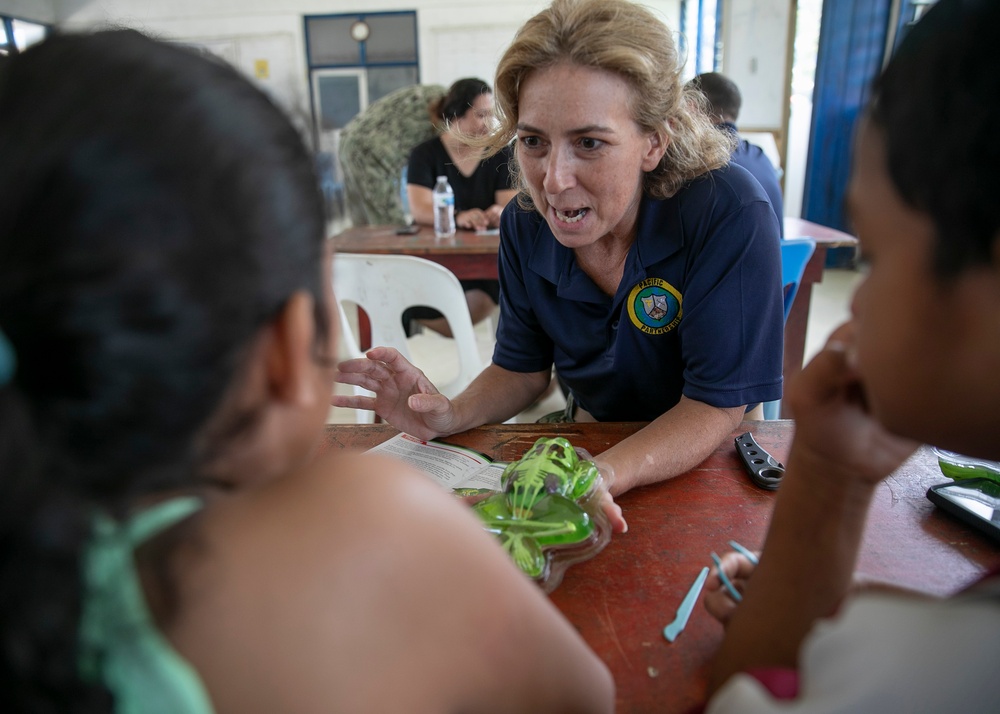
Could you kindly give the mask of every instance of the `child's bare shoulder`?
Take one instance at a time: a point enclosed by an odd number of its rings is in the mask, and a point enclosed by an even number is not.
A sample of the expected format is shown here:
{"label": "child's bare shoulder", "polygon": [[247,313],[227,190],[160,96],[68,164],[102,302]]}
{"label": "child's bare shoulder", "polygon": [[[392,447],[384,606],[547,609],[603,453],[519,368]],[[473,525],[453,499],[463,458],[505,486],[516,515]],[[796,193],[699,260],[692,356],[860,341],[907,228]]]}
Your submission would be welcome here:
{"label": "child's bare shoulder", "polygon": [[[187,606],[175,630],[179,648],[204,676],[214,699],[225,699],[234,710],[260,704],[260,697],[284,696],[287,690],[251,693],[258,687],[239,685],[233,678],[242,670],[244,679],[261,666],[261,652],[284,653],[268,662],[299,692],[311,691],[315,701],[339,702],[338,709],[367,709],[398,687],[406,687],[429,703],[465,700],[462,681],[500,680],[493,665],[497,654],[508,648],[511,618],[538,619],[543,599],[512,565],[467,507],[431,480],[393,460],[367,455],[344,454],[320,459],[301,472],[214,506],[205,513],[203,556],[186,577]],[[271,700],[274,710],[290,708],[288,701]],[[414,648],[441,656],[413,657]],[[246,632],[246,640],[231,637],[234,630]],[[344,701],[345,692],[366,700]],[[378,678],[369,668],[378,662]]]}
{"label": "child's bare shoulder", "polygon": [[[257,562],[252,572],[258,572],[265,559],[274,559],[274,567],[300,568],[302,578],[321,577],[325,571],[339,572],[337,557],[352,559],[378,551],[383,562],[405,558],[408,554],[423,553],[422,558],[432,562],[427,547],[459,547],[471,537],[473,544],[494,546],[468,508],[427,477],[399,461],[376,455],[345,452],[319,458],[308,466],[273,483],[234,497],[209,516],[210,528],[219,530],[212,538],[232,549],[234,556]],[[369,581],[376,574],[368,572]]]}

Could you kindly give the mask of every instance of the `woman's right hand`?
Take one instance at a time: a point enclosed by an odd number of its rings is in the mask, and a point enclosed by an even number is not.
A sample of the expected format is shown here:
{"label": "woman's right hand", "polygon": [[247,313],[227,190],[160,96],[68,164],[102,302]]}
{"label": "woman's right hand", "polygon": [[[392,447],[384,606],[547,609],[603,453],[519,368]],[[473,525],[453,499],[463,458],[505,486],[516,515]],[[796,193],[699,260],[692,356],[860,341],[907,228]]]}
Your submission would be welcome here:
{"label": "woman's right hand", "polygon": [[365,358],[348,360],[339,364],[335,380],[342,384],[356,385],[373,392],[376,396],[334,395],[331,399],[332,406],[372,410],[383,420],[398,429],[420,439],[429,439],[453,433],[456,417],[452,402],[439,392],[422,371],[407,361],[395,348],[375,347],[368,351]]}
{"label": "woman's right hand", "polygon": [[476,230],[484,230],[488,228],[490,224],[486,212],[480,209],[469,209],[457,213],[455,218],[457,227],[465,229]]}
{"label": "woman's right hand", "polygon": [[498,227],[500,223],[500,218],[504,209],[504,206],[499,204],[494,204],[485,210],[485,216],[488,222],[488,227],[493,228]]}

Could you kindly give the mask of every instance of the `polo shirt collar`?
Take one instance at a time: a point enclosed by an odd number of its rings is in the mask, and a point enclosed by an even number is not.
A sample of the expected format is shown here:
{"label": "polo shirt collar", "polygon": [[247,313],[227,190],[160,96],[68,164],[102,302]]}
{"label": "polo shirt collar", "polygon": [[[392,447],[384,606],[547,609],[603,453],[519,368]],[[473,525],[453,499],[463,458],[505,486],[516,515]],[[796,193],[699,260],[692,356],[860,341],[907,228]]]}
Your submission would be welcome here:
{"label": "polo shirt collar", "polygon": [[[558,287],[558,295],[572,299],[606,300],[607,296],[600,292],[578,266],[571,251],[556,240],[546,221],[540,215],[528,262],[531,271]],[[629,260],[627,264],[640,266],[644,269],[665,259],[682,248],[684,244],[679,211],[679,200],[676,196],[665,200],[654,200],[644,195],[641,200],[638,218],[636,243],[630,251],[630,255],[637,250],[638,262]]]}

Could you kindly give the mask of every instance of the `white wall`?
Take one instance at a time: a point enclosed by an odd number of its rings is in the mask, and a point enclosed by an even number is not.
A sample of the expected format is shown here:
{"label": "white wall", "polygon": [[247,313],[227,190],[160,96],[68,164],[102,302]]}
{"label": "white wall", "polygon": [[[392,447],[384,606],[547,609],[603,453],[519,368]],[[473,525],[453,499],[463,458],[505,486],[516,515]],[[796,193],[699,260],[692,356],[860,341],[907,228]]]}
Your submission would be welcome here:
{"label": "white wall", "polygon": [[[171,39],[201,43],[231,59],[252,76],[256,61],[267,59],[272,78],[258,81],[294,113],[301,115],[308,113],[309,99],[302,15],[312,15],[416,9],[422,82],[448,84],[462,76],[478,75],[492,82],[494,64],[521,24],[548,4],[548,0],[414,0],[402,3],[398,0],[97,0],[54,0],[60,25],[70,28],[87,28],[109,24],[130,26]],[[668,25],[676,27],[680,0],[647,0],[646,4],[658,12]],[[16,0],[27,5],[52,4],[53,0]]]}
{"label": "white wall", "polygon": [[[416,9],[422,82],[448,84],[462,76],[480,76],[492,82],[494,64],[521,24],[548,4],[546,0],[317,0],[0,0],[0,12],[56,24],[72,29],[108,25],[125,25],[168,38],[201,44],[227,57],[252,77],[260,60],[266,61],[268,76],[256,80],[305,125],[309,112],[309,93],[303,34],[303,15],[312,15]],[[740,86],[745,99],[739,125],[757,128],[780,129],[783,119],[787,26],[792,0],[737,0],[725,3],[725,72]],[[680,0],[641,0],[673,28],[679,28]]]}
{"label": "white wall", "polygon": [[[254,79],[289,111],[303,130],[312,125],[303,33],[303,15],[417,10],[421,82],[447,85],[462,76],[480,76],[491,82],[495,63],[521,24],[548,4],[547,0],[0,0],[0,13],[75,29],[109,25],[134,27],[165,38],[196,43],[224,56],[253,78],[263,59],[268,75]],[[778,130],[783,123],[789,14],[794,4],[805,0],[731,0],[725,3],[724,29],[725,57],[723,71],[740,86],[744,101],[739,123],[742,128]],[[680,0],[637,0],[653,9],[671,29],[680,27]],[[786,194],[794,205],[801,177],[787,154]]]}
{"label": "white wall", "polygon": [[46,24],[54,23],[57,17],[56,6],[56,0],[0,0],[0,13],[21,19],[34,21]]}
{"label": "white wall", "polygon": [[743,103],[738,122],[739,126],[770,130],[780,130],[783,126],[787,77],[786,66],[788,55],[788,28],[793,4],[791,0],[754,0],[750,2],[737,0],[725,4],[724,31],[725,52],[722,73],[734,81],[741,91]]}

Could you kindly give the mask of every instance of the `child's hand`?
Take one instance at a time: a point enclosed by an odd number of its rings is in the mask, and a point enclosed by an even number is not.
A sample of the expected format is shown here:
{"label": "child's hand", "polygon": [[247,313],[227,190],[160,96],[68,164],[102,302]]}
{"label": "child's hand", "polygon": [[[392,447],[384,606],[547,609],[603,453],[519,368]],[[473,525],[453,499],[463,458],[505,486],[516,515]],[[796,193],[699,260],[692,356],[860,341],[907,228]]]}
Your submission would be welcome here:
{"label": "child's hand", "polygon": [[[704,603],[707,610],[721,623],[725,625],[739,604],[731,597],[720,579],[717,568],[713,568],[705,584],[705,590]],[[738,592],[743,593],[746,585],[756,566],[744,556],[734,551],[723,555],[720,560],[725,574]]]}
{"label": "child's hand", "polygon": [[834,330],[826,345],[792,381],[787,391],[786,402],[797,424],[793,451],[788,460],[808,465],[808,471],[814,475],[822,473],[853,480],[875,483],[884,478],[909,457],[919,444],[896,436],[888,432],[870,411],[861,377],[854,366],[855,331],[853,323],[847,323]]}

